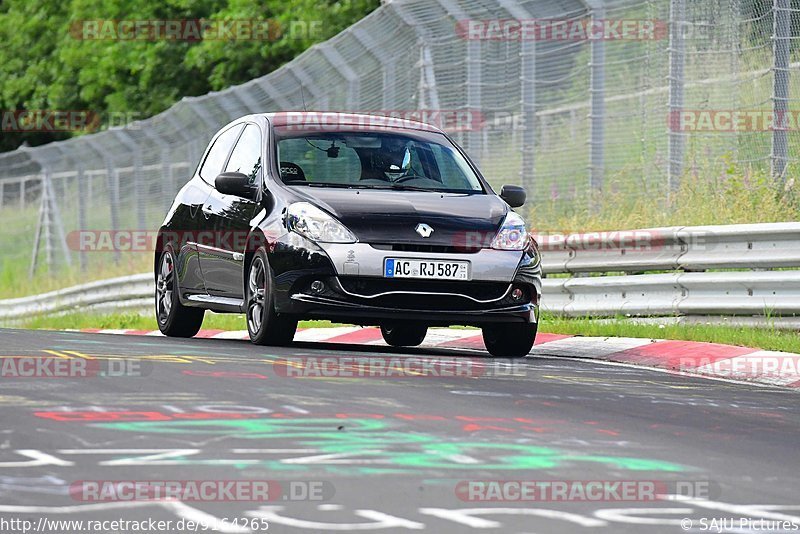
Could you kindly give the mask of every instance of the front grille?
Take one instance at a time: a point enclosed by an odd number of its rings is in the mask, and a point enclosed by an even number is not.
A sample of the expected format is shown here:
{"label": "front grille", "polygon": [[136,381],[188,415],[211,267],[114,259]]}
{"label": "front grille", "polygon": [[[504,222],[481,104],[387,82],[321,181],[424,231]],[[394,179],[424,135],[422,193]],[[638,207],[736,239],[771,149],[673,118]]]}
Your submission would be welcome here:
{"label": "front grille", "polygon": [[381,250],[400,252],[433,253],[471,254],[479,252],[482,248],[478,247],[456,246],[441,245],[419,244],[370,244],[373,248]]}
{"label": "front grille", "polygon": [[[441,298],[447,294],[464,295],[480,301],[485,301],[501,299],[506,293],[510,284],[499,282],[453,281],[431,280],[418,280],[383,278],[370,278],[340,277],[339,282],[344,290],[351,293],[367,297],[389,292],[426,293],[435,293],[441,295],[433,295],[434,299]],[[456,295],[459,302],[470,300]],[[423,297],[428,295],[410,295],[414,298]]]}
{"label": "front grille", "polygon": [[452,311],[457,311],[462,310],[467,311],[484,309],[492,304],[482,304],[462,297],[443,295],[405,294],[391,294],[374,298],[369,300],[369,305],[388,308],[411,310]]}

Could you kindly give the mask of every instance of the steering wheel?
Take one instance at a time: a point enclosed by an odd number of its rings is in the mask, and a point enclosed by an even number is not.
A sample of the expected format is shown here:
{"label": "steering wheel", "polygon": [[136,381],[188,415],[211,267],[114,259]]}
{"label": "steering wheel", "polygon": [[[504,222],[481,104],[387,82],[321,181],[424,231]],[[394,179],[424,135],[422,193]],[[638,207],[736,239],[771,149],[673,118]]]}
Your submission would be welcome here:
{"label": "steering wheel", "polygon": [[391,182],[398,184],[414,179],[419,178],[427,179],[427,177],[423,175],[417,173],[412,169],[408,169],[403,175],[396,179]]}

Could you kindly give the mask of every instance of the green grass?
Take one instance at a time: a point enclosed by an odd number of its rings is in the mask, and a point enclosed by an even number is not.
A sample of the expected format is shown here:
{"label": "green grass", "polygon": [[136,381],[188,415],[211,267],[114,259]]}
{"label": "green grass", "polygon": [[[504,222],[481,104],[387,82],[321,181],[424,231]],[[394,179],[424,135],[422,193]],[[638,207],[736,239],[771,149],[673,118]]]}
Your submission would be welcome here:
{"label": "green grass", "polygon": [[[702,225],[793,221],[800,220],[800,185],[793,178],[778,188],[766,172],[738,168],[727,161],[720,171],[717,163],[708,163],[708,168],[693,168],[680,188],[668,203],[652,197],[633,197],[624,193],[606,192],[594,202],[577,202],[570,204],[538,197],[525,212],[533,232],[573,232],[633,229],[678,225]],[[77,262],[77,254],[73,253],[73,263],[71,267],[61,265],[52,271],[42,268],[33,279],[29,277],[30,251],[35,220],[30,211],[9,209],[0,229],[0,246],[4,251],[0,263],[0,299],[36,294],[85,282],[150,271],[152,267],[152,252],[122,252],[117,263],[110,252],[89,252],[87,269],[82,272]]]}
{"label": "green grass", "polygon": [[800,337],[797,332],[780,330],[768,327],[755,327],[696,324],[642,324],[623,318],[601,320],[589,318],[582,319],[543,317],[540,329],[544,332],[579,335],[593,337],[627,337],[708,342],[770,350],[800,353]]}
{"label": "green grass", "polygon": [[[48,317],[41,316],[32,318],[19,325],[24,328],[60,330],[71,329],[116,329],[157,330],[158,328],[154,315],[140,315],[135,313],[97,314],[69,313],[64,315]],[[207,311],[202,328],[206,329],[231,330],[246,330],[244,315],[240,314],[219,314]],[[315,321],[301,321],[300,328],[322,328],[338,326],[343,326],[338,323],[314,320]]]}
{"label": "green grass", "polygon": [[[772,350],[800,353],[800,337],[796,332],[784,331],[766,327],[762,328],[692,324],[653,325],[636,323],[624,318],[600,320],[590,318],[582,319],[572,319],[544,316],[540,328],[541,332],[603,337],[627,337],[699,341],[710,342]],[[27,321],[22,327],[37,329],[82,329],[86,328],[156,330],[157,326],[154,317],[134,314],[89,315],[81,314],[69,314],[57,317],[40,317]],[[246,329],[243,315],[206,313],[203,329],[240,330]],[[323,328],[343,325],[326,321],[302,321],[300,328]]]}
{"label": "green grass", "polygon": [[765,172],[737,168],[727,160],[722,170],[715,172],[710,164],[708,169],[694,169],[668,202],[652,196],[635,197],[622,193],[605,192],[592,201],[576,202],[567,208],[563,202],[540,200],[527,211],[527,219],[534,230],[544,232],[578,232],[608,230],[640,229],[667,226],[693,226],[800,221],[800,185],[793,179],[779,185]]}

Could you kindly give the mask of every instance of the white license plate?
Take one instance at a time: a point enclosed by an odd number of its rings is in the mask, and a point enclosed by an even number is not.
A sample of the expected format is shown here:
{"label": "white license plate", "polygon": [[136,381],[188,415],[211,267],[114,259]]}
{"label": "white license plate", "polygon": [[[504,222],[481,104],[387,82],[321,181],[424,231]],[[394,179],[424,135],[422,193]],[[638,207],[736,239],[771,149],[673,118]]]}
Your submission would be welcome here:
{"label": "white license plate", "polygon": [[469,280],[470,275],[469,262],[465,261],[453,261],[387,258],[385,261],[384,276],[391,278],[412,278],[458,280]]}

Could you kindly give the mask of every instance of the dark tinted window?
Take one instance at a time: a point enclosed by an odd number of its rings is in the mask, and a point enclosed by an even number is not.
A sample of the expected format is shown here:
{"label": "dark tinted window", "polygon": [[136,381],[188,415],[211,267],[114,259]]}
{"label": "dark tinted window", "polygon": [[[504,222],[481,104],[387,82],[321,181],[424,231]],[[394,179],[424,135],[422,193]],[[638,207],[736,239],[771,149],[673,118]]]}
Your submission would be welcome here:
{"label": "dark tinted window", "polygon": [[200,176],[209,183],[213,183],[215,179],[222,171],[223,166],[232,146],[241,130],[242,125],[235,125],[223,133],[217,138],[209,152],[200,170]]}
{"label": "dark tinted window", "polygon": [[256,184],[261,171],[261,136],[259,128],[252,124],[248,124],[233,151],[230,159],[226,167],[225,172],[240,172],[249,176],[251,184]]}

